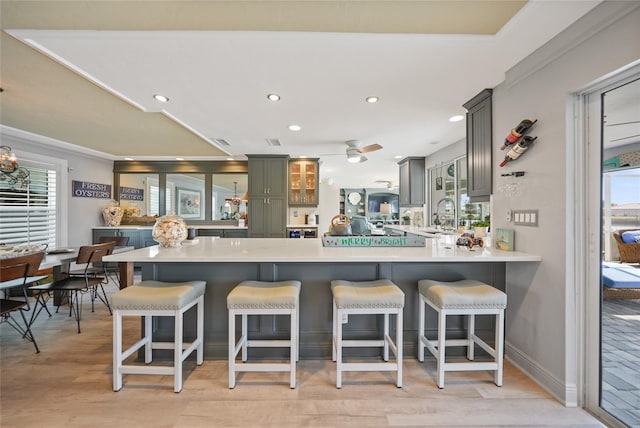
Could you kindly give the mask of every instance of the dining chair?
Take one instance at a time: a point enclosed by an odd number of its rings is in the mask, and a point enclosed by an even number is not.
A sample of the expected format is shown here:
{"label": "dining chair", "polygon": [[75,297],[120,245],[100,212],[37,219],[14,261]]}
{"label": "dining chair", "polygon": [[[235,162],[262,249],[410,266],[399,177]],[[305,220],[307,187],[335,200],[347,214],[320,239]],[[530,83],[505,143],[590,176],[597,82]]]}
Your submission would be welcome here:
{"label": "dining chair", "polygon": [[46,305],[52,293],[59,293],[66,296],[69,306],[69,316],[74,315],[77,323],[78,334],[81,332],[80,325],[82,306],[82,298],[85,293],[89,293],[91,300],[91,308],[94,313],[94,299],[100,299],[108,309],[110,314],[112,313],[111,307],[103,287],[108,281],[108,276],[103,265],[98,271],[92,265],[101,261],[103,257],[112,253],[116,242],[109,242],[100,244],[89,245],[80,247],[76,261],[76,266],[83,266],[83,268],[75,273],[53,281],[52,283],[30,287],[29,289],[37,292],[36,302],[34,306],[34,313],[39,313]]}
{"label": "dining chair", "polygon": [[[100,236],[98,242],[100,243],[115,242],[115,247],[125,247],[129,245],[129,236]],[[117,286],[119,290],[120,278],[120,273],[118,263],[114,263],[102,262],[109,276]],[[97,267],[101,264],[96,264]]]}
{"label": "dining chair", "polygon": [[[17,331],[27,340],[33,343],[37,354],[40,352],[34,336],[32,332],[30,323],[25,316],[25,313],[31,310],[27,292],[29,284],[46,278],[46,276],[37,276],[40,264],[44,256],[44,252],[37,252],[16,257],[0,259],[0,286],[3,296],[0,300],[0,315],[2,322],[5,322]],[[10,292],[10,290],[21,288],[22,292],[22,296],[13,296]],[[22,319],[22,325],[11,315],[15,312],[19,312]]]}

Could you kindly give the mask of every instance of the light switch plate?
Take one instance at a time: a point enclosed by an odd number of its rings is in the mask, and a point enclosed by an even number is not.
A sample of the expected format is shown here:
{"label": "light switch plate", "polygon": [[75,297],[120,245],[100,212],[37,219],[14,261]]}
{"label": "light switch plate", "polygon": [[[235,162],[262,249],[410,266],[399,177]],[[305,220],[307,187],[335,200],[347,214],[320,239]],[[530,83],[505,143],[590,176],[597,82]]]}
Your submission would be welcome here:
{"label": "light switch plate", "polygon": [[539,213],[537,209],[528,209],[524,210],[513,210],[514,225],[538,227]]}

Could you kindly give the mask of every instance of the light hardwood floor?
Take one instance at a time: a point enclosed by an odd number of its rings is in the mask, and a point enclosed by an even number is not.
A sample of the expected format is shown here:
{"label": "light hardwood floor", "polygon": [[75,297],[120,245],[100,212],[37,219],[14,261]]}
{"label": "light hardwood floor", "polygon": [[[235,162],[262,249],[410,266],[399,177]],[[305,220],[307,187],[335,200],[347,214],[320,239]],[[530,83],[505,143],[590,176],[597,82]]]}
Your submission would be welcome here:
{"label": "light hardwood floor", "polygon": [[[495,387],[490,372],[447,373],[445,389],[439,390],[434,384],[435,364],[433,358],[420,365],[413,357],[404,360],[404,388],[396,388],[392,373],[345,373],[342,390],[335,389],[335,370],[332,361],[302,360],[298,366],[298,387],[293,390],[288,388],[288,373],[246,373],[240,375],[235,390],[228,389],[227,361],[205,361],[203,366],[196,367],[193,358],[185,362],[185,380],[182,392],[175,395],[171,376],[125,376],[123,390],[112,392],[112,322],[107,310],[100,304],[92,314],[86,295],[81,334],[77,334],[75,321],[64,313],[55,314],[50,319],[43,313],[34,325],[34,332],[42,353],[36,354],[32,345],[4,323],[0,328],[0,394],[0,427],[17,427],[297,427],[434,426],[481,427],[494,426],[561,427],[595,427],[604,426],[582,409],[564,407],[508,362],[505,366],[504,387]],[[139,321],[125,320],[126,336],[132,341],[139,333]]]}

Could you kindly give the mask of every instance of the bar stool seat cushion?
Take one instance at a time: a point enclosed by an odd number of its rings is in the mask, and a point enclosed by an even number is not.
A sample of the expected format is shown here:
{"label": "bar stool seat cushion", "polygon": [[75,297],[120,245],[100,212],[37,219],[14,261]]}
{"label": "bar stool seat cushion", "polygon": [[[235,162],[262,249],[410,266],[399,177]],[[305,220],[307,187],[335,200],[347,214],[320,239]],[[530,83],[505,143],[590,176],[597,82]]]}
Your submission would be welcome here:
{"label": "bar stool seat cushion", "polygon": [[112,306],[118,310],[178,310],[183,308],[190,303],[194,301],[205,293],[206,285],[206,281],[194,281],[178,282],[172,283],[148,280],[133,286],[125,288],[112,295]]}
{"label": "bar stool seat cushion", "polygon": [[298,304],[301,282],[293,280],[287,281],[272,282],[254,281],[244,281],[237,285],[227,296],[227,303],[228,309],[293,309],[297,308]]}
{"label": "bar stool seat cushion", "polygon": [[337,309],[357,309],[380,308],[404,308],[404,294],[394,283],[389,280],[361,281],[355,282],[340,280],[333,280],[331,283],[331,288]]}
{"label": "bar stool seat cushion", "polygon": [[451,282],[442,282],[431,280],[421,280],[418,285],[420,294],[421,294],[438,307],[444,309],[506,309],[507,297],[505,293],[487,284],[473,280],[463,280]]}

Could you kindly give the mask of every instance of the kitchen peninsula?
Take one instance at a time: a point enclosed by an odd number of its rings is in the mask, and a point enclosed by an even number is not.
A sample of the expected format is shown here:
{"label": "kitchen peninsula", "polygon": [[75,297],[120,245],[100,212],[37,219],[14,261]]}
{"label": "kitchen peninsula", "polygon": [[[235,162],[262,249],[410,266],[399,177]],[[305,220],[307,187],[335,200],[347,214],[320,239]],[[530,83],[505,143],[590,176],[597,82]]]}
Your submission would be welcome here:
{"label": "kitchen peninsula", "polygon": [[[323,247],[320,239],[220,239],[209,237],[200,237],[193,241],[186,241],[179,248],[148,247],[106,257],[106,261],[117,262],[130,267],[134,263],[142,265],[142,279],[168,281],[203,280],[207,282],[207,292],[205,296],[205,357],[210,359],[227,358],[227,316],[226,297],[233,287],[243,280],[275,281],[296,279],[302,281],[300,323],[300,352],[302,358],[327,358],[331,353],[332,311],[330,281],[336,279],[359,281],[385,278],[394,281],[405,293],[404,325],[406,338],[417,337],[417,281],[428,278],[443,280],[475,279],[489,283],[502,290],[506,290],[506,263],[534,263],[542,261],[540,256],[482,248],[472,250],[456,247],[455,236],[442,236],[426,240],[426,247],[377,247],[373,248],[351,247]],[[287,332],[287,320],[264,316],[251,321],[249,327],[257,337]],[[372,318],[355,316],[349,319],[347,330],[354,328],[374,337],[378,330]],[[172,334],[172,324],[159,319],[158,328],[160,334]],[[405,340],[406,355],[416,355],[416,344],[411,340]],[[478,322],[479,331],[490,328],[490,319],[485,324]],[[132,284],[132,278],[127,278],[127,284]],[[278,351],[268,350],[270,356]]]}

